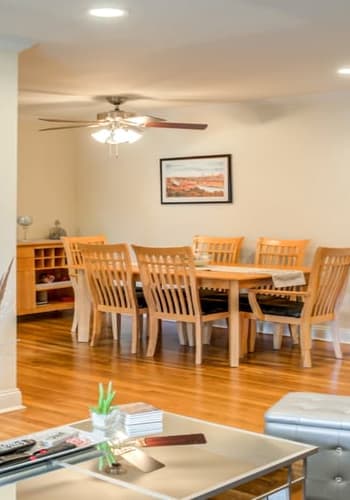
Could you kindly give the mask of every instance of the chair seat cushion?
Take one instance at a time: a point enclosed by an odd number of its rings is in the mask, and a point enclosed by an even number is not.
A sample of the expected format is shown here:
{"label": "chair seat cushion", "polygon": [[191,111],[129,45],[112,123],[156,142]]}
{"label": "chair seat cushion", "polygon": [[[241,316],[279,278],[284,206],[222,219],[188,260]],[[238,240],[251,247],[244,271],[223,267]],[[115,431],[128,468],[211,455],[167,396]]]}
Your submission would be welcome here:
{"label": "chair seat cushion", "polygon": [[[303,302],[292,301],[287,298],[280,297],[276,297],[264,295],[258,295],[257,299],[263,313],[264,314],[268,315],[285,316],[299,318],[301,314],[303,307]],[[239,305],[240,311],[245,312],[252,312],[247,295],[240,296]]]}
{"label": "chair seat cushion", "polygon": [[137,287],[136,290],[136,296],[138,308],[147,308],[147,304],[142,290]]}
{"label": "chair seat cushion", "polygon": [[[303,302],[292,301],[286,298],[263,295],[258,295],[257,298],[263,314],[281,316],[300,318],[303,307]],[[211,303],[211,307],[214,307],[221,303],[223,307],[228,307],[228,296],[223,294],[221,295],[217,294],[217,295],[208,296],[203,299],[206,303]],[[249,302],[248,295],[242,294],[239,298],[239,309],[243,312],[252,312]]]}
{"label": "chair seat cushion", "polygon": [[208,298],[208,299],[204,297],[203,299],[201,296],[200,300],[202,313],[205,314],[213,314],[223,312],[227,312],[228,310],[228,303],[227,299],[219,300],[212,299]]}
{"label": "chair seat cushion", "polygon": [[279,298],[280,299],[275,298],[275,299],[261,303],[261,307],[264,314],[274,315],[279,316],[285,316],[289,317],[300,318],[302,312],[303,306],[303,302],[292,301],[287,299]]}

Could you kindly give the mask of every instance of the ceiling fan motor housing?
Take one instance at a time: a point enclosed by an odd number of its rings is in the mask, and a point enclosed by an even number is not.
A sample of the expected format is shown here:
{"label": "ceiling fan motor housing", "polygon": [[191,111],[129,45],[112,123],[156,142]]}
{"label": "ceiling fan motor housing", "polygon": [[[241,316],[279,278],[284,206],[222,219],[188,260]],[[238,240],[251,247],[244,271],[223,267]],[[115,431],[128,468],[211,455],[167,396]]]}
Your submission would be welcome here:
{"label": "ceiling fan motor housing", "polygon": [[115,110],[106,112],[98,113],[97,116],[97,120],[108,121],[118,121],[127,119],[136,116],[136,114],[135,113],[119,110]]}

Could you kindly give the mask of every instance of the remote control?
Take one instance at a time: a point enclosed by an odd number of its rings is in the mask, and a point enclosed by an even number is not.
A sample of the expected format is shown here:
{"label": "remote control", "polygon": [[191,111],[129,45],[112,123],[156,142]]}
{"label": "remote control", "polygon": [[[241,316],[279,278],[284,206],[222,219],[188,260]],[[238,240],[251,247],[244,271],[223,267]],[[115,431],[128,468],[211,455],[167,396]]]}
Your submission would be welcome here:
{"label": "remote control", "polygon": [[21,439],[19,440],[11,441],[4,443],[0,443],[0,457],[5,455],[17,453],[18,452],[27,450],[37,443],[34,439]]}
{"label": "remote control", "polygon": [[17,453],[9,455],[1,456],[0,459],[0,468],[3,466],[11,465],[15,465],[15,464],[29,461],[29,457],[30,455],[24,452],[20,453]]}
{"label": "remote control", "polygon": [[45,458],[46,456],[60,453],[60,452],[72,450],[77,448],[76,445],[69,443],[61,443],[61,444],[47,449],[43,448],[36,451],[31,454],[31,452],[23,452],[8,454],[4,456],[0,456],[0,469],[4,466],[9,466],[14,465],[20,463],[30,463],[36,460]]}
{"label": "remote control", "polygon": [[62,428],[64,429],[58,429],[54,431],[50,431],[46,433],[40,437],[40,443],[42,446],[50,448],[65,442],[69,439],[73,438],[79,435],[77,429]]}

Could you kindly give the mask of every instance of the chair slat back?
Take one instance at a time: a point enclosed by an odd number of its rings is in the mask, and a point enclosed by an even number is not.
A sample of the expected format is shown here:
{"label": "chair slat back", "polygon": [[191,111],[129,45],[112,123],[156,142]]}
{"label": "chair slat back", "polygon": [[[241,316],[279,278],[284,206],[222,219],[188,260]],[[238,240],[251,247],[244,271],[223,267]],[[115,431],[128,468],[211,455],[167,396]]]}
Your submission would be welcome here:
{"label": "chair slat back", "polygon": [[134,310],[136,307],[136,301],[135,288],[133,284],[131,259],[128,246],[127,244],[89,244],[79,244],[79,250],[83,259],[84,267],[92,299],[96,306],[103,306],[120,310]]}
{"label": "chair slat back", "polygon": [[101,235],[94,236],[68,237],[62,237],[61,240],[62,240],[66,255],[68,267],[68,270],[70,277],[75,277],[77,274],[77,270],[83,266],[83,260],[79,246],[82,244],[105,244],[106,240],[105,236]]}
{"label": "chair slat back", "polygon": [[238,260],[240,250],[244,237],[216,237],[197,235],[193,239],[193,250],[194,254],[199,254],[204,253],[209,255],[209,263],[214,265],[235,264]]}
{"label": "chair slat back", "polygon": [[[342,299],[344,294],[349,275],[350,265],[350,248],[333,248],[319,247],[316,252],[310,276],[309,291],[311,295],[309,308],[312,316],[321,316],[334,314]],[[305,307],[308,307],[306,302]]]}
{"label": "chair slat back", "polygon": [[303,264],[306,248],[310,240],[278,240],[261,237],[257,241],[255,257],[255,264],[262,265],[290,267],[298,266]]}
{"label": "chair slat back", "polygon": [[200,314],[199,295],[196,282],[194,261],[192,251],[190,247],[177,247],[165,248],[143,247],[133,245],[139,268],[141,280],[143,284],[144,293],[150,312],[161,313],[168,317],[184,316],[191,317]]}

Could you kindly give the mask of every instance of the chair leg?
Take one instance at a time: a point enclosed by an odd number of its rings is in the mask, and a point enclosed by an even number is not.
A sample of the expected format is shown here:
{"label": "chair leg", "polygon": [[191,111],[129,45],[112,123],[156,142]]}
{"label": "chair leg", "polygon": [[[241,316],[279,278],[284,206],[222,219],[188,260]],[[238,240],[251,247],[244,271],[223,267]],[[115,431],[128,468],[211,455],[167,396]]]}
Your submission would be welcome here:
{"label": "chair leg", "polygon": [[195,340],[194,325],[191,323],[186,323],[185,328],[186,328],[187,336],[187,340],[188,344],[190,347],[194,347],[195,345]]}
{"label": "chair leg", "polygon": [[72,278],[72,284],[74,296],[74,308],[73,319],[71,328],[71,332],[73,333],[77,333],[78,329],[79,315],[79,301],[78,299],[79,295],[79,291],[77,283],[75,278]]}
{"label": "chair leg", "polygon": [[208,345],[210,345],[212,332],[212,325],[210,322],[206,322],[203,326],[203,344]]}
{"label": "chair leg", "polygon": [[312,343],[311,334],[311,325],[308,323],[302,323],[300,329],[300,341],[301,357],[302,367],[307,368],[312,368],[311,353],[311,347]]}
{"label": "chair leg", "polygon": [[95,345],[96,338],[100,335],[102,322],[102,313],[94,308],[93,315],[92,335],[90,345],[93,346]]}
{"label": "chair leg", "polygon": [[178,336],[180,345],[187,345],[186,325],[184,322],[176,322]]}
{"label": "chair leg", "polygon": [[143,318],[143,315],[141,315],[142,319],[142,329],[140,326],[140,334],[142,338],[143,334],[146,338],[148,338],[149,332],[149,317],[147,312],[145,315],[145,318]]}
{"label": "chair leg", "polygon": [[240,358],[245,357],[248,351],[248,344],[249,324],[249,320],[248,318],[243,316],[244,315],[240,315],[240,330],[241,334],[240,341]]}
{"label": "chair leg", "polygon": [[78,303],[75,299],[74,301],[74,307],[73,320],[71,328],[71,333],[77,333],[79,317],[78,308]]}
{"label": "chair leg", "polygon": [[132,354],[136,354],[139,337],[139,315],[135,312],[132,317],[132,329],[131,348],[131,352]]}
{"label": "chair leg", "polygon": [[187,345],[191,347],[195,346],[195,341],[193,329],[193,324],[191,323],[179,322],[177,324],[177,328],[179,339],[180,344],[183,345]]}
{"label": "chair leg", "polygon": [[298,345],[299,343],[299,330],[298,325],[292,324],[288,324],[288,326],[292,340],[293,345]]}
{"label": "chair leg", "polygon": [[247,325],[248,330],[247,335],[248,333],[248,352],[250,353],[255,352],[256,334],[257,325],[257,321],[255,320],[249,320],[248,323],[248,327]]}
{"label": "chair leg", "polygon": [[120,336],[121,318],[121,316],[122,315],[118,314],[111,313],[111,319],[112,329],[113,339],[117,341]]}
{"label": "chair leg", "polygon": [[341,346],[340,342],[339,325],[339,324],[336,318],[332,323],[331,325],[332,337],[333,345],[335,356],[338,360],[343,358]]}
{"label": "chair leg", "polygon": [[284,325],[280,323],[278,323],[275,325],[275,329],[273,333],[273,349],[278,350],[281,348],[283,335]]}
{"label": "chair leg", "polygon": [[200,319],[196,321],[194,325],[195,329],[195,364],[198,365],[202,363],[202,324]]}
{"label": "chair leg", "polygon": [[148,325],[148,319],[147,314],[145,319],[143,313],[139,313],[141,314],[138,314],[138,321],[139,335],[140,341],[143,335],[144,331],[144,329],[147,333]]}
{"label": "chair leg", "polygon": [[158,338],[159,324],[159,320],[153,316],[149,316],[149,336],[148,345],[147,349],[146,356],[150,357],[154,356]]}

